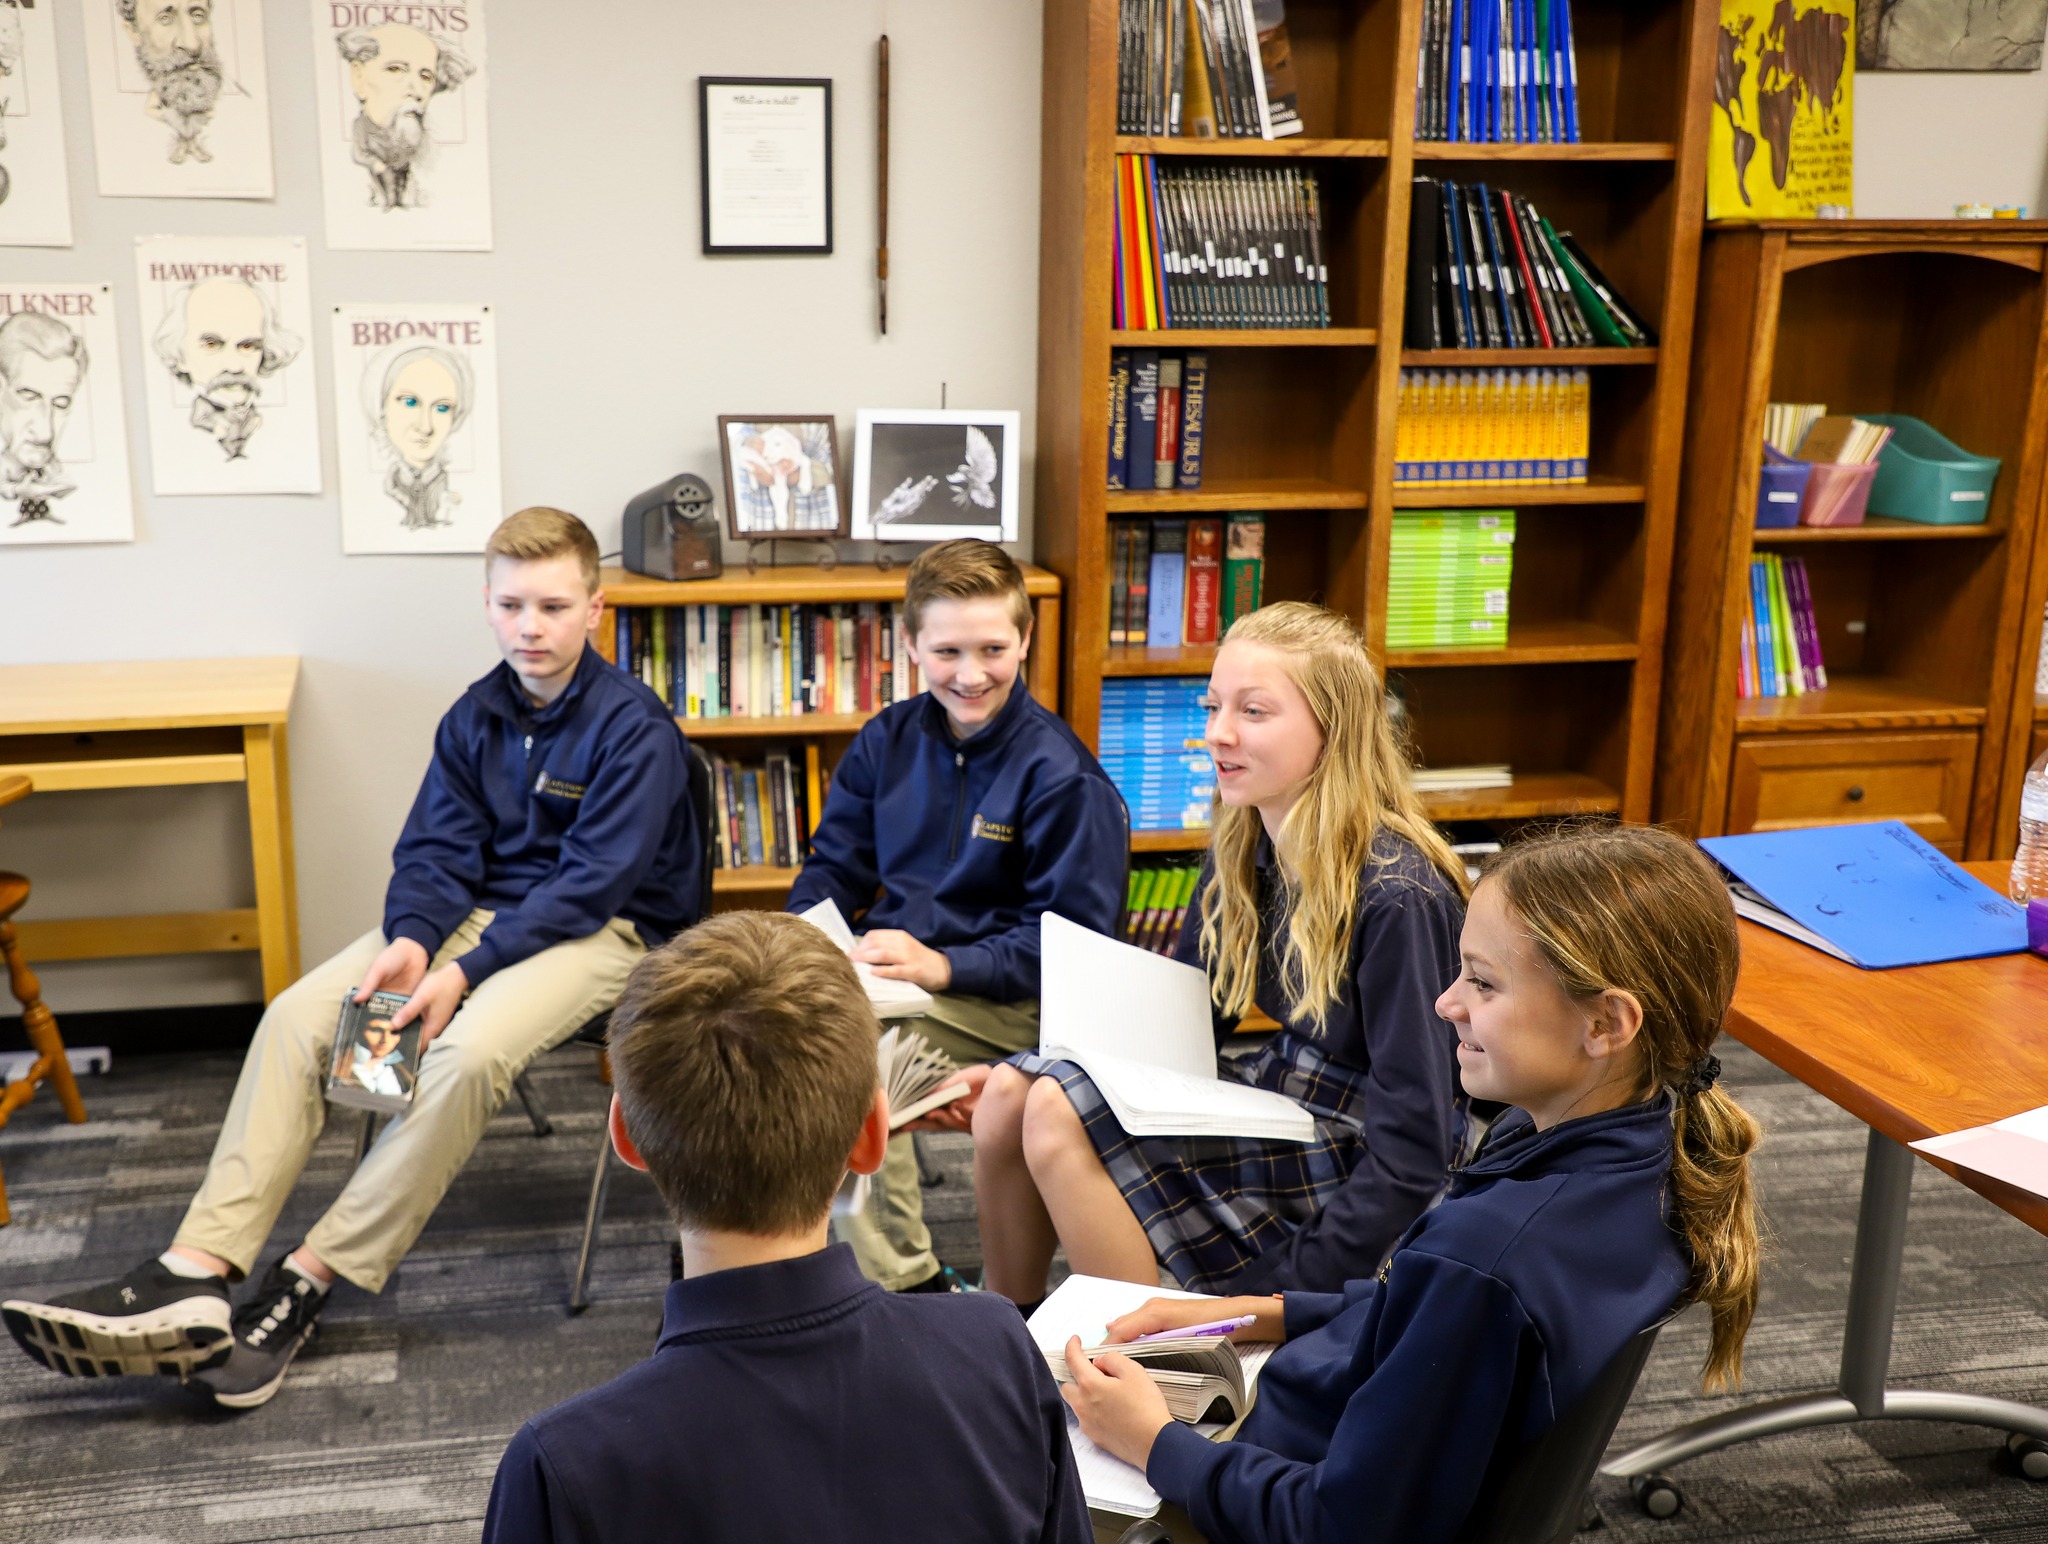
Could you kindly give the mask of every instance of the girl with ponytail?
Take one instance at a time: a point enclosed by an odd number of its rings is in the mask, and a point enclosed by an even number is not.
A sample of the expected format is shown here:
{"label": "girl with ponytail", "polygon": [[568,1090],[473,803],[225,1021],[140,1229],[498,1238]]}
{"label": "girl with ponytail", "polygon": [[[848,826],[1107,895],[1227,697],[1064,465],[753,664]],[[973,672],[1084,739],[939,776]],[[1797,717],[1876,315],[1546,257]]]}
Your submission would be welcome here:
{"label": "girl with ponytail", "polygon": [[1111,1353],[1090,1364],[1071,1343],[1068,1399],[1093,1440],[1143,1469],[1160,1494],[1185,1506],[1204,1535],[1258,1544],[1330,1539],[1444,1541],[1457,1538],[1483,1488],[1571,1407],[1636,1335],[1688,1301],[1707,1308],[1712,1333],[1702,1376],[1707,1388],[1734,1386],[1757,1297],[1759,1251],[1748,1157],[1759,1139],[1757,1123],[1720,1087],[1712,1047],[1732,999],[1739,959],[1734,914],[1717,873],[1692,844],[1653,828],[1611,828],[1560,833],[1508,848],[1475,889],[1460,943],[1464,969],[1436,1006],[1458,1031],[1458,1060],[1468,1094],[1516,1106],[1377,1274],[1336,1293],[1153,1302],[1109,1326],[1113,1340],[1235,1315],[1257,1319],[1236,1338],[1286,1341],[1262,1371],[1257,1401],[1234,1442],[1216,1445],[1168,1418],[1163,1399],[1135,1363]]}

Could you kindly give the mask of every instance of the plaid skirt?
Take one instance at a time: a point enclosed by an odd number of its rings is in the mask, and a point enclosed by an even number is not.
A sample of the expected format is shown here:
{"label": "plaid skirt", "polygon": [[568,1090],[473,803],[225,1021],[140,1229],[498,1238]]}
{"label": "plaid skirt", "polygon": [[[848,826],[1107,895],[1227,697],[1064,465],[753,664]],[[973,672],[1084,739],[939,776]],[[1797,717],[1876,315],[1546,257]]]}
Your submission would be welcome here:
{"label": "plaid skirt", "polygon": [[1073,1062],[1026,1053],[1009,1060],[1024,1073],[1056,1077],[1076,1111],[1098,1155],[1142,1225],[1160,1263],[1188,1290],[1220,1293],[1234,1276],[1316,1214],[1362,1159],[1366,1073],[1335,1063],[1295,1035],[1283,1032],[1246,1059],[1221,1061],[1219,1076],[1286,1095],[1306,1107],[1315,1118],[1316,1140],[1303,1143],[1232,1137],[1137,1137],[1126,1133],[1088,1074]]}

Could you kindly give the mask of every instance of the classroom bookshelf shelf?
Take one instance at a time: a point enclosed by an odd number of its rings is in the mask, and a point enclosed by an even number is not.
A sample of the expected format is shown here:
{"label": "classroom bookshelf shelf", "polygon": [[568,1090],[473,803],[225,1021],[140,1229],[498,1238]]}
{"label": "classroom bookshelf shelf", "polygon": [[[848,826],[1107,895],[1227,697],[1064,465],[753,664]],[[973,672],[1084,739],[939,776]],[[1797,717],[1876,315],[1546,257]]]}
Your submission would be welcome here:
{"label": "classroom bookshelf shelf", "polygon": [[[1904,820],[1954,857],[1985,858],[2011,852],[2029,739],[2034,639],[2048,582],[2041,531],[2048,464],[2048,222],[1850,221],[1716,224],[1706,236],[1669,628],[1657,784],[1657,816],[1703,835],[1835,821]],[[1753,524],[1765,409],[1771,401],[1824,402],[1833,413],[1910,413],[2000,467],[1982,525],[1931,526],[1874,516],[1858,527],[1758,531]],[[1780,547],[1803,562],[1829,688],[1797,697],[1739,699],[1736,684],[1753,554]]]}
{"label": "classroom bookshelf shelf", "polygon": [[[1648,819],[1697,263],[1718,8],[1713,0],[1575,0],[1582,144],[1496,146],[1416,141],[1414,96],[1425,0],[1289,0],[1287,18],[1304,136],[1275,142],[1117,137],[1118,0],[1048,0],[1044,8],[1036,543],[1039,559],[1065,582],[1064,713],[1083,740],[1096,742],[1105,679],[1203,673],[1213,650],[1113,650],[1108,643],[1110,524],[1114,518],[1261,511],[1266,517],[1264,599],[1317,601],[1353,617],[1408,695],[1411,739],[1424,766],[1508,762],[1516,785],[1432,802],[1443,818],[1516,820],[1585,810]],[[1115,154],[1296,159],[1320,180],[1333,318],[1378,340],[1374,347],[1224,335],[1210,342],[1204,479],[1198,491],[1106,491],[1105,390],[1112,346],[1178,347],[1196,335],[1111,333]],[[1520,193],[1581,242],[1657,335],[1650,350],[1403,351],[1412,180],[1419,174],[1495,184]],[[1584,485],[1436,488],[1394,483],[1394,435],[1403,366],[1592,369],[1592,480]],[[1386,600],[1395,509],[1515,507],[1519,512],[1510,613],[1518,622],[1507,650],[1387,650]]]}
{"label": "classroom bookshelf shelf", "polygon": [[687,736],[700,739],[749,738],[853,734],[866,724],[874,714],[857,712],[840,714],[820,713],[763,716],[730,716],[706,718],[678,717],[677,721]]}
{"label": "classroom bookshelf shelf", "polygon": [[799,870],[795,868],[757,865],[748,865],[737,868],[714,870],[713,895],[786,895],[795,882]]}
{"label": "classroom bookshelf shelf", "polygon": [[1197,852],[1207,849],[1209,833],[1206,828],[1196,829],[1170,829],[1134,830],[1131,834],[1131,848],[1134,853],[1158,853]]}
{"label": "classroom bookshelf shelf", "polygon": [[1175,350],[1194,348],[1240,347],[1368,348],[1377,346],[1378,336],[1376,329],[1357,327],[1335,327],[1327,328],[1269,329],[1176,328],[1144,329],[1111,329],[1110,340],[1117,347],[1145,347]]}

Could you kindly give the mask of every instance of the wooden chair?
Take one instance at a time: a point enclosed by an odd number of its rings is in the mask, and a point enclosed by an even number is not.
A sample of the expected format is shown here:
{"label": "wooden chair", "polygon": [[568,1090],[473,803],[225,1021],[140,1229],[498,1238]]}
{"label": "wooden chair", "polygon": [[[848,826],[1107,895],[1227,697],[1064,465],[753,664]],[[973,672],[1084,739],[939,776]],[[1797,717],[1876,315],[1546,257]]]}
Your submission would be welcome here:
{"label": "wooden chair", "polygon": [[[53,1083],[67,1120],[76,1125],[88,1119],[53,1014],[40,998],[40,983],[20,954],[12,918],[30,897],[30,881],[18,874],[0,870],[0,960],[4,960],[10,991],[21,1007],[24,1027],[36,1057],[24,1078],[0,1090],[0,1128],[4,1128],[13,1111],[31,1100],[39,1084],[46,1080]],[[23,775],[0,775],[0,807],[16,802],[32,792],[33,782]],[[0,1174],[0,1227],[12,1220],[3,1178]]]}

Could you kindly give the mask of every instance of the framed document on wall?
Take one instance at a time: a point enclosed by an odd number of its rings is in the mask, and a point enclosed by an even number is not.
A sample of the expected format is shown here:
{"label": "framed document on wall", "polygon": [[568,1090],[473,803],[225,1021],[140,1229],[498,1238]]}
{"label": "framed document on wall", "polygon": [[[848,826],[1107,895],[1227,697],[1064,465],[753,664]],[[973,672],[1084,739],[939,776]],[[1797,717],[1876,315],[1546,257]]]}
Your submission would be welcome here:
{"label": "framed document on wall", "polygon": [[828,79],[700,77],[700,150],[704,254],[832,253],[832,82]]}

